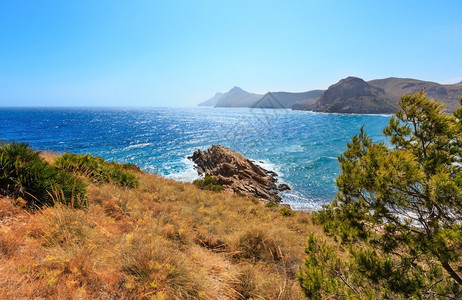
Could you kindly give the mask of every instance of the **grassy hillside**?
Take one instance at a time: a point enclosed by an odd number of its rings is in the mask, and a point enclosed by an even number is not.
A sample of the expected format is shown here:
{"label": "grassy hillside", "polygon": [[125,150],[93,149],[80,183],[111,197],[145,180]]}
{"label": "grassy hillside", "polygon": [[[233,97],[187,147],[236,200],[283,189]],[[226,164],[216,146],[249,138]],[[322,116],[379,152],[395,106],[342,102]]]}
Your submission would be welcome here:
{"label": "grassy hillside", "polygon": [[137,183],[130,186],[110,180],[96,180],[92,171],[79,172],[75,160],[48,153],[41,154],[50,167],[67,162],[67,167],[86,184],[87,205],[84,209],[72,208],[56,199],[54,207],[30,208],[21,197],[0,197],[0,298],[83,298],[202,299],[302,299],[303,294],[296,280],[298,270],[305,256],[304,249],[307,236],[313,232],[320,233],[320,228],[312,225],[309,213],[293,212],[275,205],[268,207],[255,200],[221,192],[204,191],[189,183],[180,183],[141,172],[132,167],[130,171]]}

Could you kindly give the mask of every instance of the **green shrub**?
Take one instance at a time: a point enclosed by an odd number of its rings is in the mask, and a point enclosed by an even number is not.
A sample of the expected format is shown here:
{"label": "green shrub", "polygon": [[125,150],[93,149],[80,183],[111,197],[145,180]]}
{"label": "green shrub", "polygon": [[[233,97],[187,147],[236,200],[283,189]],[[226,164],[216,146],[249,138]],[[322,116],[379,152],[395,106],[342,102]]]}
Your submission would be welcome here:
{"label": "green shrub", "polygon": [[22,197],[31,206],[53,205],[57,201],[77,207],[82,207],[86,205],[85,185],[80,179],[76,178],[71,175],[48,164],[40,157],[40,152],[32,150],[27,143],[19,143],[13,142],[9,143],[1,142],[0,147],[0,194],[5,196],[14,197]]}
{"label": "green shrub", "polygon": [[279,205],[276,203],[272,201],[269,202],[264,205],[268,208],[278,207]]}
{"label": "green shrub", "polygon": [[130,171],[138,172],[142,172],[141,168],[139,167],[135,164],[130,163],[127,163],[123,164],[118,164],[121,165],[123,169]]}
{"label": "green shrub", "polygon": [[201,189],[208,190],[212,191],[219,192],[223,190],[223,186],[218,184],[217,180],[215,177],[209,176],[205,176],[204,179],[198,179],[193,181],[193,184],[200,188]]}
{"label": "green shrub", "polygon": [[90,177],[94,182],[101,183],[112,183],[131,188],[138,187],[139,183],[135,175],[127,170],[132,170],[141,171],[137,166],[130,164],[124,164],[124,165],[113,162],[106,162],[103,158],[92,156],[88,154],[82,155],[67,153],[56,159],[56,166],[62,170],[65,170],[69,172]]}
{"label": "green shrub", "polygon": [[291,216],[295,215],[296,212],[286,207],[282,207],[279,211],[279,213],[283,216]]}

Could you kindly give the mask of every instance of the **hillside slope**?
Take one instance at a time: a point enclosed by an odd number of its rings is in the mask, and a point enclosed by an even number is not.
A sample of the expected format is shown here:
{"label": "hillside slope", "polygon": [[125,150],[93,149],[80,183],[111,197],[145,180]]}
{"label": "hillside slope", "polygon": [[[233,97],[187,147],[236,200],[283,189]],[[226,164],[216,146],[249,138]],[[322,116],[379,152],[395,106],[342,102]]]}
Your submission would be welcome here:
{"label": "hillside slope", "polygon": [[198,104],[198,106],[215,106],[221,98],[223,95],[223,93],[219,92],[217,92],[214,96],[207,100],[203,102]]}
{"label": "hillside slope", "polygon": [[[304,257],[304,247],[308,233],[321,230],[311,224],[310,215],[302,212],[292,212],[276,205],[266,206],[257,201],[230,193],[205,191],[189,183],[180,183],[134,170],[139,187],[129,188],[109,183],[98,183],[86,177],[81,177],[88,185],[87,190],[89,203],[86,209],[76,209],[56,203],[54,207],[45,207],[39,210],[25,208],[23,199],[0,198],[0,299],[20,298],[114,299],[303,299],[303,294],[296,280],[297,271]],[[56,156],[48,153],[45,157],[50,164],[54,164]]]}
{"label": "hillside slope", "polygon": [[421,89],[425,88],[426,94],[430,97],[446,104],[446,109],[449,113],[459,107],[459,100],[462,96],[462,83],[447,85],[445,85],[433,82],[404,78],[396,78],[393,77],[368,81],[369,84],[383,89],[388,96],[395,101],[398,101],[403,94],[406,94],[420,91]]}

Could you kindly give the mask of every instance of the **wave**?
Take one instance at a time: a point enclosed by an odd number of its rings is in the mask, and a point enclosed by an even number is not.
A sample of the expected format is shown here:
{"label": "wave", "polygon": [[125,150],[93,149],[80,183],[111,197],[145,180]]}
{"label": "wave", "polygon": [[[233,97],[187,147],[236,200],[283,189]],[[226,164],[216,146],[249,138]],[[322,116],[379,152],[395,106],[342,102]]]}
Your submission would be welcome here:
{"label": "wave", "polygon": [[193,162],[185,157],[185,158],[181,159],[181,161],[184,165],[184,167],[182,171],[176,173],[172,173],[164,176],[166,178],[181,182],[191,182],[197,179],[201,178],[198,174]]}
{"label": "wave", "polygon": [[130,145],[122,149],[124,151],[126,151],[134,149],[143,148],[153,145],[153,143],[140,143],[142,144],[138,144]]}
{"label": "wave", "polygon": [[267,160],[260,160],[256,161],[253,161],[255,164],[259,166],[268,171],[276,172],[275,173],[279,175],[278,176],[279,178],[283,176],[283,175],[279,166],[270,162]]}
{"label": "wave", "polygon": [[317,200],[313,199],[306,198],[294,193],[289,192],[285,192],[280,194],[283,199],[283,204],[288,204],[290,205],[292,209],[300,211],[316,211],[322,208],[323,205],[327,203],[326,201]]}

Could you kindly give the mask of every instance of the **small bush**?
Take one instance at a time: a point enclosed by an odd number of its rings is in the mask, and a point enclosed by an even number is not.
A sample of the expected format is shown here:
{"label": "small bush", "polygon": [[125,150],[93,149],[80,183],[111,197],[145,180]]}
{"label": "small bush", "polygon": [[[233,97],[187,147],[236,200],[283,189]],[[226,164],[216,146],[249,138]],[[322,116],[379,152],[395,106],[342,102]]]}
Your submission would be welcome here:
{"label": "small bush", "polygon": [[138,172],[142,172],[141,168],[139,167],[135,164],[130,163],[127,163],[123,164],[118,164],[121,165],[123,169],[130,171]]}
{"label": "small bush", "polygon": [[14,142],[8,143],[2,142],[0,145],[0,194],[5,196],[14,197],[21,197],[26,201],[29,206],[35,206],[52,205],[57,201],[77,207],[81,207],[86,205],[86,186],[80,179],[76,178],[71,175],[48,164],[40,157],[40,152],[32,150],[27,143],[18,143]]}
{"label": "small bush", "polygon": [[295,215],[296,212],[293,210],[286,207],[282,207],[279,211],[279,213],[283,216],[291,216]]}
{"label": "small bush", "polygon": [[278,204],[272,201],[269,202],[265,204],[267,205],[264,205],[268,208],[271,208],[279,206],[278,205]]}
{"label": "small bush", "polygon": [[139,168],[131,164],[126,164],[122,165],[114,162],[107,162],[103,159],[99,157],[88,155],[90,154],[82,155],[66,153],[56,159],[56,164],[58,168],[81,175],[87,176],[97,183],[114,183],[126,187],[133,188],[137,187],[139,183],[135,175],[126,170],[133,170],[140,171]]}
{"label": "small bush", "polygon": [[219,192],[223,190],[223,186],[218,184],[217,180],[215,177],[209,176],[205,176],[204,179],[198,179],[193,181],[193,185],[194,184],[201,189],[205,190],[216,191],[214,192]]}

